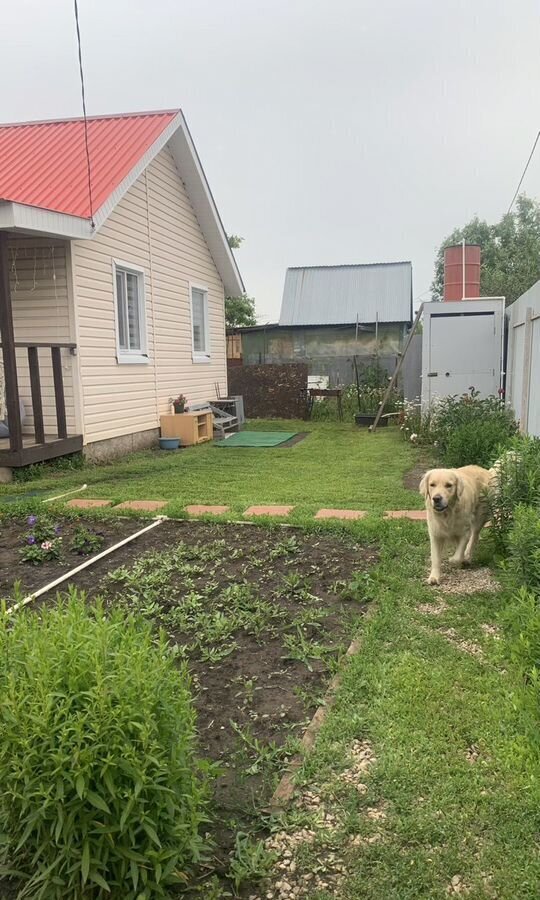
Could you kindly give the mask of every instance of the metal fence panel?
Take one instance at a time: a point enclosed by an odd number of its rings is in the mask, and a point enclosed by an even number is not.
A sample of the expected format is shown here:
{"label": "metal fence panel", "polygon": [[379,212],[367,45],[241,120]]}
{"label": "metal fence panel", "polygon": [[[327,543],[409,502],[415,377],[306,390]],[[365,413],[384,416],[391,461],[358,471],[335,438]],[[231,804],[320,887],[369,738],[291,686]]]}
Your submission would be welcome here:
{"label": "metal fence panel", "polygon": [[506,392],[506,402],[513,410],[523,432],[540,437],[540,280],[533,287],[514,302],[507,310],[508,328],[508,350]]}
{"label": "metal fence panel", "polygon": [[540,317],[532,321],[532,337],[531,368],[530,389],[528,413],[528,432],[533,435],[540,436]]}

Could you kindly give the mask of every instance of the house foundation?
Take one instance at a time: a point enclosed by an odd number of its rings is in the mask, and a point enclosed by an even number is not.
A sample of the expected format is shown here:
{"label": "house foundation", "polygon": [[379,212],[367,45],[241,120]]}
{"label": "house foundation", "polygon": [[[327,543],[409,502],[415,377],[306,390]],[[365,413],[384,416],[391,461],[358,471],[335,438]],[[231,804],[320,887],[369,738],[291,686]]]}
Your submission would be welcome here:
{"label": "house foundation", "polygon": [[156,428],[88,443],[83,449],[84,456],[91,462],[106,462],[114,460],[140,450],[156,448],[159,442],[159,428]]}

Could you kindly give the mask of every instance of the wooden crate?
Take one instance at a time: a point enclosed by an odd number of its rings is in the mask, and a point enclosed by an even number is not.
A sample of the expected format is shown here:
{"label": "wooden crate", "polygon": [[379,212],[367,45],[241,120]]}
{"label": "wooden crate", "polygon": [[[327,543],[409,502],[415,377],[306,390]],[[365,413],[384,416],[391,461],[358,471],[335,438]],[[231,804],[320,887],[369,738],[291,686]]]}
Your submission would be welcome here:
{"label": "wooden crate", "polygon": [[183,445],[194,445],[213,439],[213,417],[211,412],[186,412],[181,414],[169,414],[160,416],[161,436],[165,438],[178,438]]}

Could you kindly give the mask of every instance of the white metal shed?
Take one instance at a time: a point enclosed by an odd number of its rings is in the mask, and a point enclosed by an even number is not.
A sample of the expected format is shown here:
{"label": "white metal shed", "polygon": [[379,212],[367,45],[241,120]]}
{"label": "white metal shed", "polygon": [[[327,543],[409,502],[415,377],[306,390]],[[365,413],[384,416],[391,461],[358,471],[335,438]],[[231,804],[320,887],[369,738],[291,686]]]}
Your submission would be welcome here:
{"label": "white metal shed", "polygon": [[424,303],[423,339],[422,344],[422,406],[428,406],[434,401],[443,397],[467,393],[472,386],[483,397],[496,395],[502,386],[503,369],[504,321],[505,298],[491,298],[446,302]]}

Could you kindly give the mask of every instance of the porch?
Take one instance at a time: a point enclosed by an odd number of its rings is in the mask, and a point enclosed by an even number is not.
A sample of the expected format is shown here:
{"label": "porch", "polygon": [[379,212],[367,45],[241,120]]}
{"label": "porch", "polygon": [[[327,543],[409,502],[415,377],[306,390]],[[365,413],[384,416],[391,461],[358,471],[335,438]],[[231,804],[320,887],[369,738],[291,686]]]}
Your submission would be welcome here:
{"label": "porch", "polygon": [[[69,301],[67,283],[65,242],[44,238],[29,238],[0,231],[0,344],[3,359],[4,409],[9,431],[9,437],[0,436],[0,467],[20,467],[66,455],[83,449],[83,438],[75,428],[74,397],[76,343],[61,338],[69,337]],[[46,340],[58,334],[59,339]]]}

